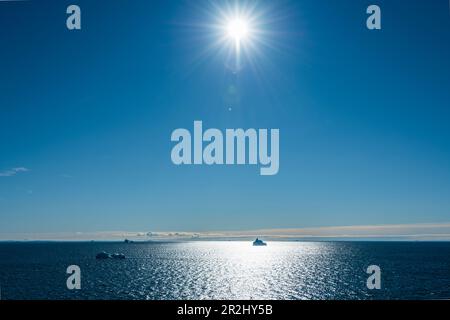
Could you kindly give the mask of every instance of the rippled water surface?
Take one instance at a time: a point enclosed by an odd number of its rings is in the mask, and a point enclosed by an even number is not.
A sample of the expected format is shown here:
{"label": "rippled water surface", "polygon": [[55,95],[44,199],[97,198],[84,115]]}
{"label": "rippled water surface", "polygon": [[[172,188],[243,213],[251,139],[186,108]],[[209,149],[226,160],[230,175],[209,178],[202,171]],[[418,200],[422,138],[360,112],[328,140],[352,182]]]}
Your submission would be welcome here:
{"label": "rippled water surface", "polygon": [[[450,243],[352,242],[269,242],[268,247],[253,247],[250,242],[226,242],[144,243],[123,244],[125,243],[0,243],[0,282],[2,299],[439,299],[450,298]],[[366,288],[366,268],[372,264],[380,265],[382,272],[382,290],[371,291]],[[74,264],[80,266],[82,290],[69,291],[66,287],[66,267]],[[102,251],[123,253],[128,257],[124,260],[96,260],[95,255]]]}

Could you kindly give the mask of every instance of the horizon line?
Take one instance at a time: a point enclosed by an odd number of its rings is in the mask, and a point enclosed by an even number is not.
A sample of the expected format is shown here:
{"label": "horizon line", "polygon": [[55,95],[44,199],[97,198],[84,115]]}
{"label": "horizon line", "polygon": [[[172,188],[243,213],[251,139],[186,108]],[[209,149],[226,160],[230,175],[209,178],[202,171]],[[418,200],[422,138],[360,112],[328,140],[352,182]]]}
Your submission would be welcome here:
{"label": "horizon line", "polygon": [[136,241],[141,240],[185,240],[244,240],[259,237],[273,241],[277,240],[282,241],[314,240],[321,241],[359,241],[363,240],[398,241],[450,241],[450,222],[443,223],[388,224],[374,225],[331,226],[296,228],[268,228],[249,230],[219,231],[112,231],[68,232],[48,232],[34,233],[28,232],[8,233],[0,232],[0,241],[89,241],[94,240],[112,241],[128,239]]}

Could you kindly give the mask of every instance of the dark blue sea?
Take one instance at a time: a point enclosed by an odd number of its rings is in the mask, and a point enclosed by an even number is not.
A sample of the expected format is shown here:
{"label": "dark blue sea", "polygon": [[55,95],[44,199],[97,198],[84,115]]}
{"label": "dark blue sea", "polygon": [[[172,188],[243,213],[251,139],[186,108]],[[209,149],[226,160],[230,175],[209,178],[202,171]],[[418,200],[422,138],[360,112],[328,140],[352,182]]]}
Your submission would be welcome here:
{"label": "dark blue sea", "polygon": [[[200,242],[156,243],[43,242],[0,243],[0,277],[1,299],[450,299],[450,242],[269,242],[267,247],[253,247],[250,242],[223,241]],[[66,270],[69,265],[79,265],[81,272],[81,290],[68,290],[66,284],[67,277]],[[368,275],[366,271],[369,265],[378,265],[381,269],[381,290],[369,290],[366,285]],[[126,254],[125,260],[96,260],[94,256],[101,251]]]}

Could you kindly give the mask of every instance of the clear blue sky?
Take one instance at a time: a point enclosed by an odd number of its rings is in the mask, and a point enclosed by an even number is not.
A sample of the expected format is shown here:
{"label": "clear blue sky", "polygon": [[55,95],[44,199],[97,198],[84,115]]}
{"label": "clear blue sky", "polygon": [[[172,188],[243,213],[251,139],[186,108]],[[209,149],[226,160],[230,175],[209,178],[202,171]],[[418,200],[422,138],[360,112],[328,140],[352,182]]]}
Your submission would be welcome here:
{"label": "clear blue sky", "polygon": [[[244,63],[244,68],[234,77],[226,67],[226,56],[220,51],[207,50],[215,40],[206,25],[214,22],[215,11],[206,1],[31,1],[24,2],[0,2],[0,173],[0,233],[117,230],[170,230],[191,231],[427,222],[450,221],[450,16],[448,0],[418,1],[333,1],[329,0],[263,1],[258,4],[268,46],[261,45]],[[263,177],[255,166],[174,166],[170,158],[172,130],[183,127],[191,129],[194,120],[202,120],[205,127],[228,128],[280,128],[280,170],[277,176]],[[82,31],[68,31],[65,26],[66,7],[74,2],[82,9]],[[365,26],[367,6],[375,3],[382,8],[382,31],[368,31]],[[230,93],[230,84],[235,84],[238,94]]]}

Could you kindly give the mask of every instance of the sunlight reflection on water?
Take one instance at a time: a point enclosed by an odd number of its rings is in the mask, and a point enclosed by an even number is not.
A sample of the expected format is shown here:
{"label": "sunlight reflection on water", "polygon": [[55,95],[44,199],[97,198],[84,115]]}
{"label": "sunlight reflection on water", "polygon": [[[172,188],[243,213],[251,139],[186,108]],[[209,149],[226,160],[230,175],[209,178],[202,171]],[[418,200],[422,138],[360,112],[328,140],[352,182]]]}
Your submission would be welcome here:
{"label": "sunlight reflection on water", "polygon": [[[382,243],[306,242],[269,242],[267,247],[254,247],[251,242],[238,242],[228,241],[204,242],[200,241],[180,243],[136,243],[132,244],[112,243],[0,243],[0,282],[2,286],[2,298],[7,299],[369,299],[450,298],[450,243]],[[380,265],[383,271],[383,290],[369,291],[366,287],[366,267],[374,263]],[[65,288],[67,265],[78,264],[82,271],[82,291],[70,291]],[[102,251],[123,253],[128,257],[124,260],[95,260],[95,254]],[[409,272],[404,272],[406,265]]]}

